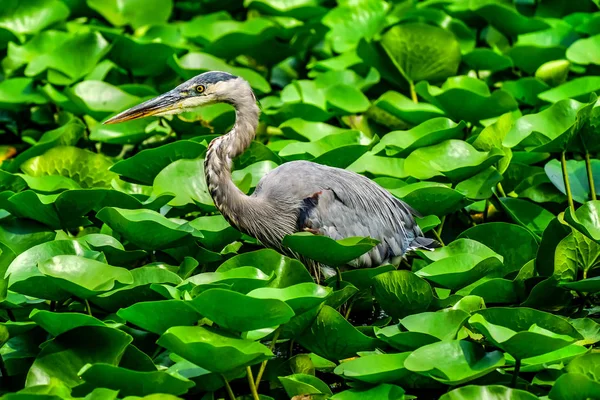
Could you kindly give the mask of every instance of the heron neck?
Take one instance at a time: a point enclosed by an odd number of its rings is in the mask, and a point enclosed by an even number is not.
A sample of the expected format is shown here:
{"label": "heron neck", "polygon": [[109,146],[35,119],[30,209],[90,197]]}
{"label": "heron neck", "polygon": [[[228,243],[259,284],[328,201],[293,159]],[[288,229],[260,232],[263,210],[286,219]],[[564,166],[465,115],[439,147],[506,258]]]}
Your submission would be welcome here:
{"label": "heron neck", "polygon": [[236,110],[236,122],[230,132],[213,140],[208,147],[205,160],[205,175],[208,188],[215,205],[222,215],[232,223],[244,230],[246,225],[242,219],[244,215],[248,215],[247,208],[252,207],[252,199],[241,191],[234,183],[232,179],[231,171],[234,158],[242,154],[250,145],[255,135],[259,119],[259,109],[255,102],[251,92],[246,101],[234,102],[234,106]]}

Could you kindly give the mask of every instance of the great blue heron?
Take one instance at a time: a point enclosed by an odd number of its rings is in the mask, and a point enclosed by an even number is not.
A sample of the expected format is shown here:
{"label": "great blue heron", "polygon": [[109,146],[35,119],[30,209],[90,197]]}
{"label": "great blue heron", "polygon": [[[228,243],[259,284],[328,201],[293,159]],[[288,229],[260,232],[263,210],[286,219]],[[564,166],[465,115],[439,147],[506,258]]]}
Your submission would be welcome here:
{"label": "great blue heron", "polygon": [[[231,175],[232,160],[243,153],[252,143],[259,120],[259,110],[254,93],[246,80],[228,73],[215,71],[201,74],[189,80],[170,91],[127,110],[107,120],[104,124],[112,124],[149,116],[176,114],[208,104],[219,102],[229,103],[235,108],[236,122],[230,132],[213,140],[207,150],[205,160],[205,174],[207,185],[215,205],[224,217],[239,230],[256,238],[266,246],[291,254],[281,243],[286,235],[301,231],[307,231],[337,239],[356,236],[371,237],[381,242],[371,251],[352,261],[351,266],[368,267],[389,263],[398,263],[406,252],[417,248],[430,249],[437,246],[437,242],[424,236],[413,217],[418,214],[414,209],[366,177],[350,171],[305,161],[287,162],[271,171],[261,179],[252,195],[246,195],[233,183]],[[306,267],[329,269],[305,258]]]}

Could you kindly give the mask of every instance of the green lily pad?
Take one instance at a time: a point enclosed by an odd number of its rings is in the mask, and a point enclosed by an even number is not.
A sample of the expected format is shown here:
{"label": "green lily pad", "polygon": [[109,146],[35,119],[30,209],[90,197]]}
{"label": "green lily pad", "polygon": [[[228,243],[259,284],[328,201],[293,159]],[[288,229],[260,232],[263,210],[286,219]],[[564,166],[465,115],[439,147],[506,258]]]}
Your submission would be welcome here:
{"label": "green lily pad", "polygon": [[278,152],[280,157],[291,160],[298,159],[305,159],[306,155],[314,157],[319,157],[327,152],[343,146],[355,145],[368,146],[372,140],[359,131],[350,130],[329,135],[315,141],[307,142],[301,142],[291,143]]}
{"label": "green lily pad", "polygon": [[461,238],[454,241],[448,245],[438,249],[433,252],[417,250],[417,254],[431,261],[438,261],[452,256],[469,254],[478,256],[483,259],[491,257],[496,257],[499,261],[503,261],[503,257],[482,243],[466,238]]}
{"label": "green lily pad", "polygon": [[578,373],[567,373],[560,376],[553,385],[548,397],[552,400],[583,400],[592,398],[600,392],[600,382],[593,380],[582,374]]}
{"label": "green lily pad", "polygon": [[372,149],[373,153],[377,154],[385,151],[386,155],[392,157],[406,157],[414,150],[423,147],[434,145],[449,139],[458,139],[463,136],[464,122],[457,124],[449,119],[440,117],[431,119],[407,131],[393,131],[384,136],[378,144]]}
{"label": "green lily pad", "polygon": [[516,146],[525,147],[533,147],[535,151],[545,152],[550,151],[561,151],[565,149],[572,137],[571,128],[575,123],[578,110],[582,108],[584,104],[574,100],[563,100],[536,114],[525,115],[517,120],[512,128],[506,135],[503,141],[503,145],[511,148]]}
{"label": "green lily pad", "polygon": [[387,188],[392,194],[408,203],[423,215],[432,215],[443,216],[449,214],[462,208],[467,201],[464,196],[458,191],[451,188],[447,185],[441,183],[431,182],[419,182],[410,184],[397,188]]}
{"label": "green lily pad", "polygon": [[553,103],[556,103],[562,100],[572,98],[581,101],[587,101],[590,93],[595,93],[600,91],[600,76],[586,76],[571,80],[555,88],[553,88],[539,94],[538,97],[543,100]]}
{"label": "green lily pad", "polygon": [[479,311],[469,319],[469,324],[484,335],[497,346],[510,354],[517,359],[523,359],[537,356],[557,350],[570,344],[581,338],[580,334],[567,321],[560,317],[530,308],[502,308],[498,307]]}
{"label": "green lily pad", "polygon": [[150,210],[129,210],[112,207],[105,207],[97,213],[97,218],[103,221],[115,231],[119,233],[126,239],[143,249],[153,250],[155,249],[172,247],[191,236],[197,237],[201,237],[200,233],[187,224],[180,224],[168,219],[160,214]]}
{"label": "green lily pad", "polygon": [[374,277],[374,296],[385,311],[390,315],[397,318],[402,318],[408,315],[425,311],[433,300],[433,293],[429,284],[424,280],[413,273],[408,271],[399,270],[387,272]]}
{"label": "green lily pad", "polygon": [[[573,199],[579,203],[584,204],[590,197],[590,190],[585,161],[568,160],[566,166]],[[565,188],[561,163],[557,160],[550,160],[544,167],[547,176],[556,188],[563,193],[566,193]],[[595,185],[596,186],[600,185],[600,160],[591,160],[591,167]]]}
{"label": "green lily pad", "polygon": [[123,268],[111,266],[105,263],[75,255],[59,255],[37,264],[40,272],[49,277],[62,289],[78,297],[86,299],[98,294],[111,290],[118,282],[124,284],[129,284],[133,282],[133,278],[130,272]]}
{"label": "green lily pad", "polygon": [[600,277],[590,278],[581,280],[576,282],[560,282],[559,286],[566,288],[570,290],[573,290],[585,293],[595,293],[600,292]]}
{"label": "green lily pad", "polygon": [[411,351],[438,341],[439,339],[434,336],[425,333],[401,331],[397,325],[393,325],[384,328],[376,330],[376,334],[377,338],[394,348],[400,351]]}
{"label": "green lily pad", "polygon": [[330,28],[326,36],[336,52],[341,53],[353,49],[357,44],[361,38],[372,38],[383,26],[389,5],[385,2],[380,0],[362,0],[356,3],[350,2],[341,2],[338,7],[332,9],[324,16],[322,21],[324,25]]}
{"label": "green lily pad", "polygon": [[75,145],[84,136],[85,128],[84,124],[78,118],[73,118],[59,128],[47,132],[42,135],[36,144],[17,155],[7,166],[7,171],[12,172],[17,172],[22,163],[23,163],[31,158],[44,154],[47,150],[57,146],[70,145]]}
{"label": "green lily pad", "polygon": [[[295,315],[293,309],[282,300],[270,298],[258,298],[249,296],[230,290],[214,288],[203,291],[188,304],[202,315],[223,327],[230,330],[244,332],[280,325],[286,323]],[[223,307],[227,309],[227,313],[223,313]]]}
{"label": "green lily pad", "polygon": [[[70,388],[82,384],[78,373],[84,365],[94,363],[106,363],[117,366],[126,348],[132,341],[132,337],[121,330],[102,326],[82,326],[66,332],[48,342],[37,356],[27,374],[25,386],[31,386],[48,384],[53,380],[60,380]],[[89,346],[91,340],[97,345]]]}
{"label": "green lily pad", "polygon": [[292,308],[295,314],[298,315],[321,304],[331,293],[333,289],[307,282],[282,288],[272,288],[268,287],[255,289],[247,294],[250,297],[265,299],[275,299],[283,301]]}
{"label": "green lily pad", "polygon": [[3,4],[2,13],[0,13],[0,27],[9,31],[18,36],[37,33],[49,26],[53,24],[66,19],[70,13],[69,9],[63,2],[55,0],[43,0],[31,1],[23,3],[18,0],[9,0]]}
{"label": "green lily pad", "polygon": [[149,301],[139,302],[128,307],[120,309],[117,313],[118,316],[131,323],[144,329],[157,334],[162,334],[172,327],[177,326],[191,326],[197,323],[201,316],[191,307],[189,303],[179,300],[161,300],[159,301]]}
{"label": "green lily pad", "polygon": [[90,301],[105,310],[110,311],[116,311],[122,308],[127,307],[138,302],[156,300],[161,299],[161,296],[156,293],[151,289],[151,285],[156,284],[167,284],[176,285],[182,282],[182,279],[176,274],[160,266],[147,265],[147,266],[136,268],[130,271],[133,278],[133,283],[129,284],[91,298]]}
{"label": "green lily pad", "polygon": [[328,306],[323,306],[312,324],[297,340],[303,347],[316,354],[329,360],[339,360],[355,356],[357,352],[361,351],[374,350],[378,344],[378,340],[365,335],[352,326],[347,320],[334,309]]}
{"label": "green lily pad", "polygon": [[157,174],[153,182],[153,194],[157,196],[166,193],[172,193],[177,196],[169,203],[173,206],[183,206],[189,204],[199,204],[209,209],[214,209],[213,201],[209,193],[204,172],[204,159],[181,159],[175,161],[167,166]]}
{"label": "green lily pad", "polygon": [[456,74],[461,58],[460,46],[454,35],[446,29],[420,22],[414,23],[410,22],[394,26],[383,35],[380,43],[386,53],[403,76],[411,82],[430,81],[442,80]]}
{"label": "green lily pad", "polygon": [[137,371],[102,363],[96,363],[92,365],[88,364],[79,371],[79,374],[84,381],[86,386],[95,388],[100,387],[119,391],[122,396],[142,396],[160,393],[179,395],[186,393],[189,389],[195,385],[193,382],[180,376],[176,376],[165,371]]}
{"label": "green lily pad", "polygon": [[479,398],[493,398],[499,400],[534,400],[539,398],[535,395],[524,390],[514,389],[501,385],[491,385],[485,386],[469,385],[455,389],[443,395],[439,400],[465,400]]}
{"label": "green lily pad", "polygon": [[445,176],[454,181],[460,181],[470,177],[487,168],[504,156],[504,152],[502,150],[495,148],[488,152],[479,152],[466,142],[459,140],[448,140],[436,145],[415,150],[407,157],[404,164],[406,172],[411,176],[420,179],[427,179],[438,176]]}
{"label": "green lily pad", "polygon": [[295,259],[286,257],[271,249],[263,249],[255,251],[244,253],[231,258],[219,266],[216,272],[226,272],[238,268],[246,266],[253,266],[261,271],[267,276],[275,276],[275,278],[268,283],[267,287],[283,288],[302,283],[309,282],[313,282],[312,277],[302,263]]}
{"label": "green lily pad", "polygon": [[458,385],[488,374],[505,364],[504,354],[498,351],[486,352],[482,346],[462,340],[435,342],[420,348],[411,353],[404,361],[404,365],[408,370],[422,374],[449,385]]}
{"label": "green lily pad", "polygon": [[565,213],[565,219],[569,224],[589,238],[597,242],[600,242],[600,225],[598,216],[600,215],[600,201],[590,201],[583,205],[574,212],[569,207]]}
{"label": "green lily pad", "polygon": [[66,176],[78,183],[82,188],[99,187],[110,187],[111,181],[118,176],[108,170],[113,163],[105,156],[75,147],[60,146],[51,148],[41,155],[29,159],[21,164],[21,169],[27,174],[36,177],[51,175],[59,175]]}
{"label": "green lily pad", "polygon": [[41,327],[53,336],[58,336],[70,330],[83,326],[106,326],[103,322],[91,316],[79,313],[58,313],[35,309],[31,313],[29,317],[39,326]]}
{"label": "green lily pad", "polygon": [[410,333],[420,333],[429,335],[441,340],[452,340],[456,338],[457,334],[469,317],[468,313],[459,309],[448,309],[435,312],[428,312],[410,315],[400,320],[400,324],[406,328]]}
{"label": "green lily pad", "polygon": [[340,364],[334,371],[336,374],[352,380],[356,380],[372,384],[386,383],[395,382],[410,374],[404,366],[405,359],[409,356],[409,352],[394,354],[377,354],[360,357]]}
{"label": "green lily pad", "polygon": [[27,66],[25,72],[27,76],[33,77],[38,75],[47,70],[49,83],[60,85],[70,84],[80,79],[92,71],[101,58],[107,53],[110,47],[109,43],[99,32],[88,32],[86,33],[76,34],[64,42],[52,52],[45,53],[41,56],[31,61]]}
{"label": "green lily pad", "polygon": [[588,38],[578,40],[569,46],[566,55],[569,60],[575,63],[584,65],[593,64],[600,65],[600,58],[598,58],[598,54],[600,51],[600,35],[596,35]]}
{"label": "green lily pad", "polygon": [[285,137],[297,140],[314,142],[324,138],[325,137],[334,134],[346,131],[345,129],[341,128],[321,122],[317,122],[307,121],[300,118],[292,118],[279,125],[279,129],[281,129]]}
{"label": "green lily pad", "polygon": [[395,91],[389,91],[385,93],[374,102],[374,105],[382,109],[400,119],[414,125],[418,125],[434,118],[443,116],[444,112],[434,105],[426,103],[415,103],[409,98]]}
{"label": "green lily pad", "polygon": [[69,294],[59,286],[57,282],[45,276],[38,268],[38,264],[51,259],[52,257],[62,255],[73,255],[87,257],[92,260],[104,261],[103,253],[93,251],[73,240],[56,240],[36,245],[18,255],[10,264],[5,272],[8,279],[8,288],[15,292],[43,299],[59,300],[69,298]]}
{"label": "green lily pad", "polygon": [[502,276],[504,270],[502,262],[497,257],[481,258],[480,256],[472,254],[458,254],[434,262],[416,272],[416,275],[429,281],[433,282],[437,285],[453,290],[458,290],[486,276],[498,275]]}
{"label": "green lily pad", "polygon": [[515,81],[508,81],[503,83],[502,88],[516,99],[520,103],[531,106],[539,106],[545,102],[538,98],[538,94],[542,93],[550,88],[547,84],[539,79],[532,77],[525,77]]}
{"label": "green lily pad", "polygon": [[274,271],[268,275],[259,269],[252,267],[241,267],[229,269],[230,270],[203,273],[190,277],[179,286],[184,288],[190,284],[196,286],[205,286],[209,287],[213,284],[223,284],[230,285],[232,289],[243,293],[247,293],[255,289],[267,286],[275,277]]}
{"label": "green lily pad", "polygon": [[115,173],[144,184],[151,185],[158,174],[166,167],[170,164],[180,159],[194,159],[202,155],[206,148],[201,144],[193,141],[181,140],[155,148],[143,150],[133,156],[118,162],[111,166],[110,170]]}
{"label": "green lily pad", "polygon": [[326,236],[316,235],[305,232],[301,232],[285,236],[282,244],[294,251],[306,257],[323,263],[330,266],[336,266],[343,265],[351,261],[369,251],[378,244],[377,240],[369,238],[357,237],[352,237],[339,240],[334,240]]}
{"label": "green lily pad", "polygon": [[468,4],[469,9],[486,20],[489,24],[493,26],[501,32],[508,36],[513,36],[525,33],[532,32],[547,28],[548,24],[541,19],[527,17],[523,15],[514,7],[508,4],[492,2],[476,2]]}
{"label": "green lily pad", "polygon": [[297,373],[295,374],[283,377],[278,377],[285,390],[287,395],[291,398],[296,396],[325,394],[323,395],[333,395],[328,385],[316,377],[308,374]]}
{"label": "green lily pad", "polygon": [[519,224],[530,230],[540,237],[544,231],[555,217],[552,213],[532,202],[516,198],[502,197],[500,203],[501,205],[514,222]]}
{"label": "green lily pad", "polygon": [[504,258],[504,265],[506,268],[506,272],[517,271],[526,263],[536,257],[538,246],[535,236],[527,229],[514,224],[499,222],[494,222],[476,226],[468,229],[460,234],[457,238],[468,238],[482,243]]}
{"label": "green lily pad", "polygon": [[226,373],[235,369],[260,363],[273,357],[273,353],[268,348],[257,342],[239,338],[222,333],[218,333],[213,329],[201,326],[187,327],[178,326],[169,329],[158,339],[158,344],[203,368],[216,373]]}
{"label": "green lily pad", "polygon": [[[588,349],[586,347],[575,344],[570,344],[570,345],[554,351],[534,357],[529,358],[522,360],[521,371],[524,372],[537,372],[542,371],[552,365],[570,364],[571,360],[578,358],[584,354],[588,353]],[[512,357],[507,354],[506,356],[508,361],[511,361]]]}
{"label": "green lily pad", "polygon": [[444,111],[452,120],[462,120],[470,122],[476,122],[501,115],[509,111],[517,109],[518,105],[514,98],[507,92],[503,90],[496,90],[490,93],[488,86],[482,81],[472,78],[464,76],[456,76],[450,78],[439,88],[434,86],[430,86],[427,82],[419,82],[416,86],[416,92],[426,100]]}
{"label": "green lily pad", "polygon": [[87,5],[108,20],[112,25],[117,26],[130,25],[135,29],[147,25],[161,24],[167,22],[173,8],[173,4],[172,0],[168,0],[164,2],[157,0],[152,0],[144,3],[144,7],[140,7],[140,3],[134,0],[119,2],[106,2],[99,0],[87,0]]}
{"label": "green lily pad", "polygon": [[485,48],[477,48],[468,53],[463,56],[463,61],[472,69],[479,71],[486,70],[494,72],[505,70],[513,67],[513,63],[510,58],[491,49]]}
{"label": "green lily pad", "polygon": [[375,387],[367,389],[351,389],[340,392],[331,397],[332,400],[400,400],[404,398],[405,391],[401,387],[388,384],[381,384]]}

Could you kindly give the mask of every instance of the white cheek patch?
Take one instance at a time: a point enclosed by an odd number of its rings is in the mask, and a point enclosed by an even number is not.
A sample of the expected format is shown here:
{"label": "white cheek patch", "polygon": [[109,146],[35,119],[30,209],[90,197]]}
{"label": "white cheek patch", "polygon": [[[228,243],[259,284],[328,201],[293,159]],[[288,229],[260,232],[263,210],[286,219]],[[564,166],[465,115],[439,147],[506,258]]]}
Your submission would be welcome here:
{"label": "white cheek patch", "polygon": [[197,95],[199,96],[194,96],[186,98],[181,101],[177,103],[175,112],[179,112],[184,109],[196,108],[211,102],[211,98],[205,95]]}

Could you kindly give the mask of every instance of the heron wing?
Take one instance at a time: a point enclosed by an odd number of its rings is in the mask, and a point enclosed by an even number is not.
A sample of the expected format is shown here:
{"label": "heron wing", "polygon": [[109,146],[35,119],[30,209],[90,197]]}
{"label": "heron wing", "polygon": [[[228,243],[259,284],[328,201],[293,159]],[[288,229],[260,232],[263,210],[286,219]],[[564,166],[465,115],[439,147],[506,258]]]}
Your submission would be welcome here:
{"label": "heron wing", "polygon": [[432,247],[436,242],[424,237],[413,217],[419,214],[409,205],[394,197],[387,191],[368,178],[350,171],[302,161],[286,163],[270,173],[257,189],[257,195],[284,202],[297,202],[298,216],[298,231],[306,230],[325,235],[337,240],[355,236],[370,237],[379,240],[380,244],[371,251],[353,262],[355,266],[373,266],[388,262],[403,255],[411,249]]}

